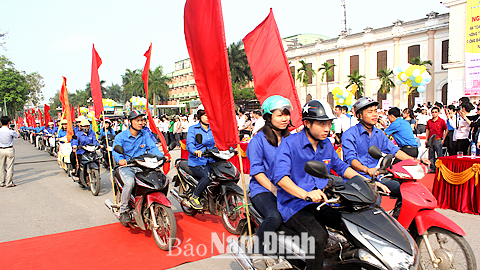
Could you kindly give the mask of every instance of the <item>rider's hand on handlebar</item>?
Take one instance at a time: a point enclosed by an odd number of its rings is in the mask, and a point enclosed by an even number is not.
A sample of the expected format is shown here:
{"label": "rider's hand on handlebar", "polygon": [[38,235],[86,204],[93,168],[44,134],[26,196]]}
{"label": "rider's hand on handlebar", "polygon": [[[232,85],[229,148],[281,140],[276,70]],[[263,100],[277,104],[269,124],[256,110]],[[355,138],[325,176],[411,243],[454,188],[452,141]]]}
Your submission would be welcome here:
{"label": "rider's hand on handlebar", "polygon": [[385,193],[391,193],[391,192],[388,187],[381,183],[377,181],[376,180],[375,184],[377,187],[378,188]]}
{"label": "rider's hand on handlebar", "polygon": [[368,168],[367,172],[369,176],[373,176],[374,172],[377,176],[379,174],[378,170],[376,173],[375,170],[376,172],[376,168]]}
{"label": "rider's hand on handlebar", "polygon": [[305,200],[308,196],[312,201],[313,202],[319,202],[328,200],[327,196],[325,194],[322,190],[318,189],[307,192]]}
{"label": "rider's hand on handlebar", "polygon": [[125,159],[123,159],[119,161],[119,165],[122,166],[126,166],[127,164],[127,160]]}
{"label": "rider's hand on handlebar", "polygon": [[193,153],[198,157],[202,157],[202,152],[199,150],[197,150]]}

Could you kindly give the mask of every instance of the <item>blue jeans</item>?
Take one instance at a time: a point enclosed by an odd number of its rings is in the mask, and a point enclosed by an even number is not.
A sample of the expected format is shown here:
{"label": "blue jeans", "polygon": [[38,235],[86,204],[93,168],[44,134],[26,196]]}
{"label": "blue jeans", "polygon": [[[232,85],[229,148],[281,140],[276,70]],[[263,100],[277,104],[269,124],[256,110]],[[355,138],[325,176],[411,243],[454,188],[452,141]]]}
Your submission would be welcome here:
{"label": "blue jeans", "polygon": [[210,182],[210,178],[209,176],[211,171],[211,167],[207,164],[205,165],[194,166],[189,166],[190,169],[194,175],[195,176],[200,178],[196,187],[193,193],[195,197],[200,197],[202,193],[208,185]]}
{"label": "blue jeans", "polygon": [[277,209],[277,201],[276,197],[273,193],[269,192],[264,192],[256,195],[251,199],[256,209],[264,218],[263,222],[259,226],[256,233],[259,241],[259,253],[264,255],[264,232],[275,232],[280,226],[283,221],[282,217]]}
{"label": "blue jeans", "polygon": [[143,171],[139,168],[133,167],[120,167],[119,170],[120,177],[124,184],[123,185],[123,189],[121,193],[120,212],[121,213],[128,211],[128,203],[135,184],[135,173],[138,172]]}
{"label": "blue jeans", "polygon": [[[435,140],[432,146],[429,150],[429,159],[431,163],[430,168],[432,170],[436,170],[435,163],[438,157],[439,157],[443,156],[442,149],[442,141],[440,140]],[[436,157],[435,155],[436,153]]]}

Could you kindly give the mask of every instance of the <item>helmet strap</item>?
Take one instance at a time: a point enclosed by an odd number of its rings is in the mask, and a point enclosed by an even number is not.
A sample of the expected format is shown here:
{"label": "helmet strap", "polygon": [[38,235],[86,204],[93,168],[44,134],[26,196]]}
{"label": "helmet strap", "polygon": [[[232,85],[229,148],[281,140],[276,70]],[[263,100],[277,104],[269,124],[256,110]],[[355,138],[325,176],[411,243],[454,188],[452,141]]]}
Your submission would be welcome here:
{"label": "helmet strap", "polygon": [[309,128],[306,126],[303,128],[305,129],[307,134],[314,140],[316,141],[318,146],[322,149],[323,149],[323,146],[320,139],[316,138],[311,132]]}

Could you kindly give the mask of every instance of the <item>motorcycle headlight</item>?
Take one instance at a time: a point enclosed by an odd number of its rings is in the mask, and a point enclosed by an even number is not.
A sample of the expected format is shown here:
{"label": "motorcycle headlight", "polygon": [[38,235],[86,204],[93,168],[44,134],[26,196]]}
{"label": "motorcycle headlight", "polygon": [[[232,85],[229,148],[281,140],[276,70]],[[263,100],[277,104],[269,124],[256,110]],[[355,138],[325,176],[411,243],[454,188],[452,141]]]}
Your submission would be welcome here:
{"label": "motorcycle headlight", "polygon": [[402,166],[402,168],[408,172],[414,179],[421,179],[425,176],[425,172],[423,169],[420,165],[417,165],[413,166]]}
{"label": "motorcycle headlight", "polygon": [[383,269],[388,270],[378,259],[371,254],[366,251],[362,249],[359,249],[359,253],[358,253],[360,261],[361,260],[367,262],[378,267],[379,268]]}
{"label": "motorcycle headlight", "polygon": [[360,234],[383,256],[383,259],[393,270],[408,269],[413,265],[415,265],[415,252],[411,255],[396,247],[388,242],[369,232],[360,228],[359,229]]}
{"label": "motorcycle headlight", "polygon": [[157,168],[160,164],[160,162],[155,158],[144,158],[145,161],[136,160],[136,162],[142,166],[152,169]]}

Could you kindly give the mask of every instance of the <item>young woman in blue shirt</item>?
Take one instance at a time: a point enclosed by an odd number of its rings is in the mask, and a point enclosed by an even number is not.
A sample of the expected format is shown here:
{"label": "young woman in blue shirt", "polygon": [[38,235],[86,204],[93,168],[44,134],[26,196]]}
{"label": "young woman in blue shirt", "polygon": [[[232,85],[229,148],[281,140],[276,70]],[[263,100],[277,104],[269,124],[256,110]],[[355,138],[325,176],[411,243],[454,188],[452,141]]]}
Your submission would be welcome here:
{"label": "young woman in blue shirt", "polygon": [[292,106],[289,100],[279,95],[275,95],[266,99],[262,104],[263,116],[265,120],[265,125],[260,132],[253,137],[247,149],[247,156],[250,162],[250,172],[251,178],[249,186],[253,204],[258,211],[262,214],[264,220],[259,226],[256,233],[258,240],[258,252],[264,255],[264,232],[275,232],[282,223],[282,218],[277,209],[277,200],[276,196],[277,190],[276,186],[272,183],[273,177],[275,156],[277,148],[285,137],[290,135],[288,128],[290,124],[290,111]]}

